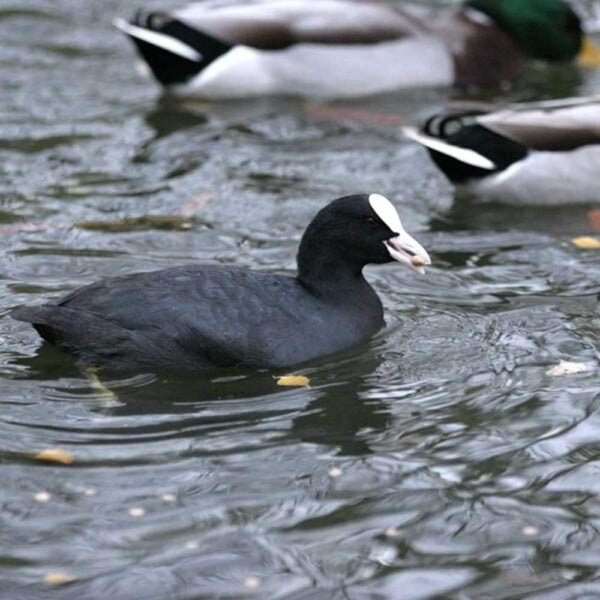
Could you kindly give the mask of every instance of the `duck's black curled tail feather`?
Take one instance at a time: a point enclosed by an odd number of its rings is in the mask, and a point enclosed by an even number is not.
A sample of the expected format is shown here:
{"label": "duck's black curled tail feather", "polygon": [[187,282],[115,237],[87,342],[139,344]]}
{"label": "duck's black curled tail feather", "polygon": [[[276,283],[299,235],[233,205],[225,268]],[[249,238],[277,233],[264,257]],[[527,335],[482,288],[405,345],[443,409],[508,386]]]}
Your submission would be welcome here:
{"label": "duck's black curled tail feather", "polygon": [[[443,141],[458,151],[452,156],[428,147],[428,149],[433,160],[452,182],[459,183],[487,176],[492,172],[500,172],[507,168],[514,163],[525,158],[528,153],[527,147],[520,143],[498,133],[470,118],[475,115],[467,113],[436,116],[428,120],[424,127],[424,132],[428,135]],[[483,169],[469,161],[460,159],[460,150],[470,150],[475,152],[485,159],[489,160],[495,167],[491,170]]]}
{"label": "duck's black curled tail feather", "polygon": [[131,23],[121,19],[115,21],[115,26],[129,36],[159,82],[166,86],[186,83],[216,59],[231,49],[231,45],[213,36],[191,27],[185,23],[166,14],[158,12],[144,13],[138,12]]}

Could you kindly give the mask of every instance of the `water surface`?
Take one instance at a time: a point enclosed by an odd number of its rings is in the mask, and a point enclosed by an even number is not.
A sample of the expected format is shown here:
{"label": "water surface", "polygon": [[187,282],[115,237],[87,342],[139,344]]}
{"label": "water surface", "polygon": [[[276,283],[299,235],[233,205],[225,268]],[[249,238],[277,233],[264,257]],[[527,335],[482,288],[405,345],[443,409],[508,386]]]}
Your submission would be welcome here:
{"label": "water surface", "polygon": [[[274,383],[280,372],[235,371],[191,377],[158,377],[148,374],[103,380],[112,397],[93,385],[62,354],[41,345],[33,329],[4,317],[0,322],[1,481],[0,597],[8,599],[132,599],[275,598],[332,600],[499,599],[559,600],[600,597],[600,434],[598,361],[600,253],[576,249],[569,239],[594,232],[588,208],[519,209],[460,201],[420,148],[403,142],[397,126],[422,120],[461,94],[445,90],[421,90],[346,103],[273,99],[213,104],[169,99],[134,70],[134,51],[109,25],[114,15],[128,16],[133,6],[121,0],[4,1],[0,11],[0,296],[3,314],[25,303],[40,303],[101,277],[194,262],[219,262],[293,274],[296,245],[307,222],[327,200],[354,191],[380,192],[395,200],[406,226],[430,252],[434,263],[424,278],[394,265],[367,270],[385,305],[388,326],[367,344],[300,369],[311,381],[311,389],[284,389]],[[514,100],[530,100],[598,90],[600,75],[559,68],[532,70],[527,80],[501,95]],[[31,454],[54,446],[66,449],[76,460],[69,467],[32,460]],[[546,373],[562,359],[583,365],[582,373],[555,378]],[[77,578],[71,584],[49,588],[43,577],[57,571]]]}

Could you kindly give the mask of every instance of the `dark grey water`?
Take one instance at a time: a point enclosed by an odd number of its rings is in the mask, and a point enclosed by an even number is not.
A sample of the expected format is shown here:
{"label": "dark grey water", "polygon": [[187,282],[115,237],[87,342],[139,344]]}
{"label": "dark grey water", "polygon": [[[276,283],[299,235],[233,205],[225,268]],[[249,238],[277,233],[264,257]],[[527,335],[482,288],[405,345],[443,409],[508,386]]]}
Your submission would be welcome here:
{"label": "dark grey water", "polygon": [[[133,49],[109,26],[113,15],[129,15],[133,3],[116,0],[4,0],[0,8],[0,290],[2,311],[54,297],[100,277],[197,261],[230,263],[292,273],[296,243],[310,218],[328,199],[353,191],[382,192],[395,200],[408,229],[429,249],[435,263],[424,278],[390,265],[368,272],[386,306],[388,325],[371,343],[301,370],[311,379],[311,390],[276,387],[272,372],[238,372],[193,378],[158,379],[150,375],[105,381],[113,397],[91,385],[62,354],[42,347],[32,329],[6,318],[0,320],[0,482],[0,598],[5,599],[185,599],[253,597],[303,599],[588,599],[600,597],[600,390],[598,368],[600,253],[575,249],[569,238],[594,232],[587,207],[528,210],[453,201],[452,191],[419,149],[402,141],[396,124],[419,120],[443,106],[452,93],[426,90],[345,104],[274,100],[215,104],[171,101],[133,70]],[[525,100],[591,92],[600,84],[597,73],[539,69],[506,96]],[[62,447],[76,458],[70,466],[32,461],[32,452]],[[580,374],[553,377],[546,372],[562,359],[584,366]],[[75,576],[73,583],[50,588],[43,579],[51,572]]]}

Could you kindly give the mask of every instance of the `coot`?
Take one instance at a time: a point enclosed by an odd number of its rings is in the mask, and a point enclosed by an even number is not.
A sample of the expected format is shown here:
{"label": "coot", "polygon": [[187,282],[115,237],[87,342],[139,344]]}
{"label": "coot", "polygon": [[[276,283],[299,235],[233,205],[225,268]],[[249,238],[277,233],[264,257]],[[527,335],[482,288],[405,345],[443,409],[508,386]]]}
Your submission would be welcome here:
{"label": "coot", "polygon": [[428,253],[404,229],[394,207],[389,200],[379,194],[344,196],[325,206],[313,219],[302,237],[297,258],[298,274],[292,277],[239,268],[213,265],[189,265],[105,279],[74,291],[55,303],[18,309],[12,313],[14,319],[31,323],[43,338],[73,356],[81,367],[103,367],[115,370],[175,370],[196,371],[231,366],[284,367],[342,350],[370,337],[384,325],[382,305],[377,295],[361,273],[365,264],[398,261],[420,272],[431,262]]}

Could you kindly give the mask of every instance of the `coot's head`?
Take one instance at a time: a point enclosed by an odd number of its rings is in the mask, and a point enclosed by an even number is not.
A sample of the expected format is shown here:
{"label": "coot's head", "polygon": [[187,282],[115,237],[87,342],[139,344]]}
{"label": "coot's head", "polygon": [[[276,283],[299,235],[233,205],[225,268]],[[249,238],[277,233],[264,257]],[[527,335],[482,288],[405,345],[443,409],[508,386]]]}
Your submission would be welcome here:
{"label": "coot's head", "polygon": [[306,230],[301,242],[298,255],[299,274],[301,279],[323,269],[327,264],[330,268],[342,270],[349,268],[353,273],[359,273],[365,265],[397,261],[423,274],[425,266],[431,264],[430,258],[424,248],[405,231],[395,208],[387,198],[378,194],[362,194],[343,197],[333,201],[322,209],[315,217]]}
{"label": "coot's head", "polygon": [[467,0],[466,6],[484,13],[517,42],[530,58],[552,61],[572,60],[581,50],[583,39],[583,33],[580,19],[570,6],[563,0]]}

